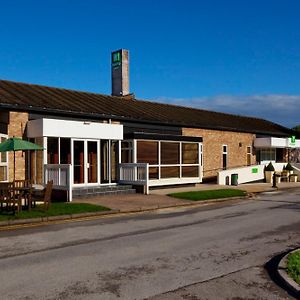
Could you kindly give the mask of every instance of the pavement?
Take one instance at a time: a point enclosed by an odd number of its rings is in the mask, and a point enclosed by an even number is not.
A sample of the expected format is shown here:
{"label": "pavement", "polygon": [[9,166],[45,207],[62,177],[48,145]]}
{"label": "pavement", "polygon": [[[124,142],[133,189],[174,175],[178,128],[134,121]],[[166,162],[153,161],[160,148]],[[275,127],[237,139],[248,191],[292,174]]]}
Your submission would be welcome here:
{"label": "pavement", "polygon": [[246,191],[251,198],[257,193],[272,192],[279,190],[298,188],[300,187],[300,182],[294,183],[285,182],[278,184],[278,188],[272,188],[271,184],[267,183],[242,184],[238,186],[225,186],[214,184],[197,184],[194,186],[189,186],[157,189],[151,190],[149,195],[137,194],[121,194],[106,196],[100,196],[74,199],[73,202],[94,204],[110,208],[112,211],[106,211],[86,213],[64,215],[44,217],[40,217],[31,219],[21,219],[2,221],[0,223],[0,231],[11,229],[19,228],[26,225],[31,226],[38,226],[50,222],[69,222],[75,220],[83,220],[101,217],[109,215],[144,212],[162,209],[172,208],[189,207],[194,206],[196,207],[210,205],[223,202],[230,200],[240,200],[240,197],[219,199],[212,199],[200,202],[174,198],[166,195],[172,193],[190,191],[224,189],[241,189]]}
{"label": "pavement", "polygon": [[119,195],[103,196],[83,198],[79,198],[73,201],[75,202],[88,203],[104,206],[122,212],[128,212],[148,210],[180,206],[197,205],[201,205],[213,202],[215,201],[205,201],[198,202],[173,198],[166,195],[172,193],[190,191],[224,189],[240,189],[245,190],[249,195],[253,194],[278,190],[294,188],[300,187],[300,182],[295,183],[285,182],[279,184],[277,189],[272,188],[272,184],[268,183],[260,183],[242,184],[238,186],[225,186],[214,184],[197,184],[194,186],[190,186],[167,188],[163,188],[151,190],[149,195],[137,194]]}

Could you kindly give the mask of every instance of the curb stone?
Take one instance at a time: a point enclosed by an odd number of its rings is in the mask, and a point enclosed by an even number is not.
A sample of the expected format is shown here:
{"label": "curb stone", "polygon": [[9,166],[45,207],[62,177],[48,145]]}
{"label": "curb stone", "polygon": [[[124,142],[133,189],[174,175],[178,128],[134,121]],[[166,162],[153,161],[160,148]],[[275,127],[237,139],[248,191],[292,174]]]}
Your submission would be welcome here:
{"label": "curb stone", "polygon": [[293,280],[288,274],[286,270],[287,268],[287,261],[288,255],[295,252],[300,251],[300,248],[298,248],[286,254],[280,261],[277,268],[277,272],[279,276],[283,281],[288,288],[293,291],[296,295],[300,296],[300,285]]}
{"label": "curb stone", "polygon": [[0,227],[10,226],[15,225],[21,225],[37,223],[41,223],[49,221],[67,220],[76,219],[87,217],[98,216],[106,215],[115,214],[119,213],[120,211],[116,209],[112,209],[108,211],[92,212],[83,213],[64,215],[52,216],[23,219],[19,219],[3,221],[0,222]]}
{"label": "curb stone", "polygon": [[211,199],[200,201],[195,201],[192,203],[187,203],[175,205],[163,206],[159,206],[152,208],[145,208],[141,207],[138,209],[125,211],[121,211],[118,209],[112,209],[108,211],[92,212],[64,215],[53,216],[32,218],[28,219],[19,219],[3,221],[0,222],[0,228],[5,229],[5,227],[16,225],[21,225],[41,223],[52,221],[74,220],[87,217],[110,215],[122,215],[130,213],[135,213],[152,212],[163,209],[190,207],[195,207],[207,205],[220,203],[232,200],[238,200],[251,199],[252,197],[248,193],[243,197],[231,197],[225,198]]}

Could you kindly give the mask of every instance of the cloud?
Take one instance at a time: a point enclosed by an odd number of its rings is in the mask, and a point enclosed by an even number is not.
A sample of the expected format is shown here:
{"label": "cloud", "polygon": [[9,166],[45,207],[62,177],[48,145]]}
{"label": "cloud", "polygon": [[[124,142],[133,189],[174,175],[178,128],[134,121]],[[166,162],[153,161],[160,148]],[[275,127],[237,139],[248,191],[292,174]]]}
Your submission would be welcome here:
{"label": "cloud", "polygon": [[252,116],[266,119],[290,128],[300,124],[300,95],[269,94],[271,95],[256,95],[244,96],[220,95],[209,97],[181,98],[176,98],[160,97],[154,100],[159,102],[193,107],[203,109],[235,114],[248,116]]}

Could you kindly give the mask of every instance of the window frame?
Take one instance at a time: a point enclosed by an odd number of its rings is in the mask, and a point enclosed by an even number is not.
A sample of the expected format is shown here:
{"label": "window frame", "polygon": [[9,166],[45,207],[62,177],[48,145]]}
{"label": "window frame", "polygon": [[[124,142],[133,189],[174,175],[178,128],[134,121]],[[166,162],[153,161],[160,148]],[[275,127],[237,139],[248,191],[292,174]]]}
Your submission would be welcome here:
{"label": "window frame", "polygon": [[[6,180],[2,180],[1,182],[8,182],[9,180],[9,167],[8,156],[8,152],[4,152],[6,159],[6,161],[4,162],[2,162],[2,155],[0,155],[0,167],[6,167]],[[8,139],[8,135],[0,133],[0,139],[2,143],[2,138]]]}
{"label": "window frame", "polygon": [[[176,179],[199,178],[201,178],[202,165],[203,161],[203,154],[202,152],[203,148],[203,144],[200,142],[179,141],[173,140],[154,140],[140,139],[136,139],[134,145],[136,145],[136,149],[135,150],[137,156],[138,150],[138,142],[145,141],[157,142],[158,144],[158,163],[156,164],[149,164],[149,168],[158,168],[158,174],[157,179],[149,179],[151,180],[155,180]],[[161,161],[161,143],[178,143],[179,145],[179,163],[177,164],[162,164]],[[189,164],[184,164],[183,161],[182,148],[182,144],[196,144],[197,146],[198,155],[197,159],[197,163]],[[161,169],[166,167],[179,167],[179,177],[162,177],[161,174]],[[183,177],[182,174],[182,168],[185,167],[189,167],[187,166],[194,167],[192,166],[198,167],[198,176],[196,177]],[[138,161],[138,157],[136,157],[136,161]]]}

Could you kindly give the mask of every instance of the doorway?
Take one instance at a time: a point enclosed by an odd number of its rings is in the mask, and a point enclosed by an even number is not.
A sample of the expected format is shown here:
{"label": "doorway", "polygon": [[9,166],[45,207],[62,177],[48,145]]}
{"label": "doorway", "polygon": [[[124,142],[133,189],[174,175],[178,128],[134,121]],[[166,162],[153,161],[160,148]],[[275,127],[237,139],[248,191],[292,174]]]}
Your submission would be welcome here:
{"label": "doorway", "polygon": [[98,183],[99,173],[99,150],[98,141],[82,140],[73,140],[73,175],[74,181],[73,179],[74,184],[78,184],[82,185],[93,184]]}

